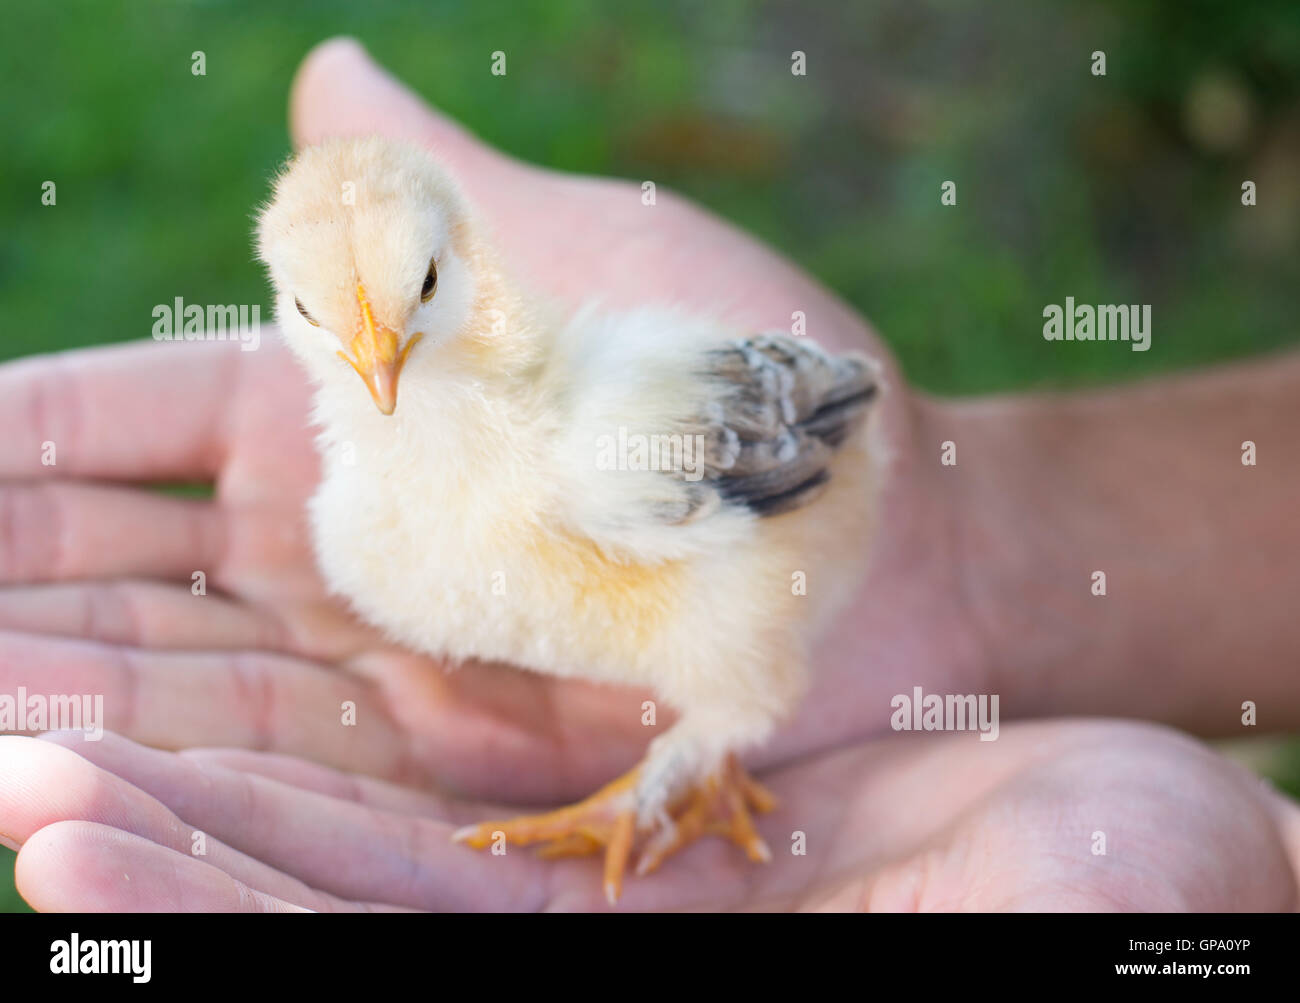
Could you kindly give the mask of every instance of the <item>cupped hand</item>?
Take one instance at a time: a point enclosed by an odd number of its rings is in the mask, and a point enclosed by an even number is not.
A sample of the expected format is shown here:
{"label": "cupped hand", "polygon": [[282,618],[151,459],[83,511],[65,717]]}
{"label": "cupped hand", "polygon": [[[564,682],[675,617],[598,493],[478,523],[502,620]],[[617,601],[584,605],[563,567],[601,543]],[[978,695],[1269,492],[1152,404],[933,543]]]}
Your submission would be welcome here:
{"label": "cupped hand", "polygon": [[[327,595],[313,565],[303,508],[318,475],[309,419],[310,388],[273,333],[264,332],[259,351],[243,352],[234,343],[144,343],[30,359],[0,367],[0,601],[0,690],[104,694],[108,727],[154,747],[234,746],[289,754],[351,771],[472,796],[545,802],[581,796],[637,759],[654,730],[642,725],[642,694],[558,681],[503,666],[477,665],[456,672],[388,644]],[[952,501],[931,479],[938,465],[915,462],[918,409],[882,348],[860,318],[794,266],[745,235],[664,190],[646,207],[638,184],[553,173],[514,161],[478,142],[381,72],[352,41],[319,46],[301,69],[292,94],[292,130],[299,145],[334,135],[380,132],[426,144],[456,173],[521,282],[570,307],[596,293],[611,307],[654,300],[720,313],[744,328],[787,327],[795,310],[806,315],[809,334],[832,348],[865,347],[885,364],[888,390],[880,405],[888,454],[880,533],[868,581],[817,653],[817,686],[795,720],[759,760],[776,761],[887,728],[890,695],[918,684],[941,691],[984,692],[985,666],[962,617],[945,529]],[[212,499],[177,498],[147,489],[151,481],[213,482]],[[341,723],[349,703],[356,705],[355,728]]]}
{"label": "cupped hand", "polygon": [[[1300,812],[1256,779],[1197,743],[1160,728],[1098,721],[1014,726],[988,744],[969,734],[884,739],[816,756],[765,777],[783,804],[758,824],[774,853],[769,866],[752,865],[731,845],[712,838],[690,847],[647,878],[628,878],[620,909],[1280,911],[1296,909],[1300,854]],[[97,744],[65,732],[44,738],[0,737],[0,808],[5,842],[22,846],[16,869],[18,887],[35,908],[52,911],[485,910],[584,910],[605,908],[598,860],[541,861],[528,849],[508,846],[502,856],[471,850],[448,839],[456,825],[510,809],[438,797],[284,756],[240,750],[158,751],[110,735]]]}

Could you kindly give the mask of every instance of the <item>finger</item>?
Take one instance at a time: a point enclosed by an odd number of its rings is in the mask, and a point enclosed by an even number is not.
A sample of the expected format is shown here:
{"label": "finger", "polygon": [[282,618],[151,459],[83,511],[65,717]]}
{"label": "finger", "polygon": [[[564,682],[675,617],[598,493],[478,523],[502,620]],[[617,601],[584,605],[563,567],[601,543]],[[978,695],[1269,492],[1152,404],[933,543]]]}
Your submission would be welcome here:
{"label": "finger", "polygon": [[466,799],[441,796],[429,790],[416,789],[381,778],[346,772],[285,754],[277,754],[241,749],[190,748],[179,751],[179,755],[204,764],[256,775],[288,785],[380,811],[442,819],[456,825],[517,812],[517,807],[508,806],[499,801]]}
{"label": "finger", "polygon": [[[206,587],[226,589],[250,600],[273,600],[296,629],[282,640],[289,651],[340,657],[355,650],[368,634],[343,616],[325,594],[311,560],[307,525],[295,515],[254,512],[232,503],[173,498],[149,492],[79,483],[0,483],[0,585],[74,582],[87,579],[168,578],[190,590],[202,572],[205,589],[196,594],[174,593],[167,610],[176,613],[187,600],[195,613],[232,623],[219,609],[206,610]],[[198,635],[186,633],[195,624],[192,614],[172,632],[191,647],[202,647]],[[29,595],[23,603],[39,601]],[[213,646],[230,647],[231,641]],[[212,626],[203,635],[216,633]]]}
{"label": "finger", "polygon": [[227,548],[222,513],[211,503],[119,488],[75,483],[29,484],[0,482],[0,584],[25,584],[113,576],[170,577],[188,582],[196,569],[212,574]]}
{"label": "finger", "polygon": [[[323,771],[309,767],[299,774],[280,758],[249,753],[222,757],[217,750],[194,750],[178,756],[144,749],[127,759],[120,747],[106,742],[77,748],[101,766],[140,787],[203,830],[325,892],[347,899],[377,899],[408,907],[465,910],[605,909],[606,903],[599,867],[590,859],[544,861],[525,848],[509,845],[503,855],[480,853],[450,842],[451,833],[464,822],[517,815],[519,807],[429,799],[433,817],[408,812],[415,800],[399,799],[390,786],[365,778],[325,777]],[[673,867],[650,881],[638,881],[625,888],[624,909],[654,909],[739,903],[760,889],[765,900],[788,894],[808,871],[781,859],[757,874],[722,841],[704,840],[674,858]],[[807,805],[825,800],[825,785],[812,782],[782,789],[801,826],[817,816]],[[828,834],[817,829],[818,845],[829,845]],[[350,867],[341,872],[333,862],[342,856]],[[304,789],[292,782],[306,778],[313,787]],[[49,736],[50,741],[69,741],[63,736]]]}
{"label": "finger", "polygon": [[224,448],[223,430],[241,353],[233,345],[201,342],[168,343],[140,342],[23,359],[0,366],[0,471],[0,479],[63,477],[199,480],[212,479],[219,468]]}
{"label": "finger", "polygon": [[15,884],[32,908],[42,912],[246,912],[255,913],[308,911],[302,907],[249,886],[211,864],[164,847],[142,837],[106,825],[80,821],[62,821],[39,830],[20,851],[15,866]]}
{"label": "finger", "polygon": [[328,138],[378,134],[426,145],[472,189],[501,173],[520,166],[488,147],[455,122],[435,110],[376,64],[354,38],[334,38],[317,45],[305,58],[296,75],[290,97],[291,130],[296,147],[318,143]]}
{"label": "finger", "polygon": [[[29,694],[84,695],[78,706],[97,720],[81,722],[87,731],[97,726],[156,747],[233,746],[293,753],[324,763],[396,778],[410,773],[403,733],[378,703],[372,686],[350,674],[329,670],[303,659],[257,652],[154,652],[75,640],[0,632],[0,693],[17,693],[20,686]],[[67,723],[35,721],[28,717],[29,731]]]}
{"label": "finger", "polygon": [[519,852],[505,865],[498,858],[469,852],[449,839],[459,822],[381,811],[354,800],[343,800],[190,756],[178,756],[117,741],[78,745],[79,752],[104,769],[136,786],[196,827],[240,851],[326,893],[346,899],[378,900],[414,908],[469,909],[533,909],[542,905],[544,889],[536,879],[540,869],[536,860]]}
{"label": "finger", "polygon": [[[23,846],[47,826],[66,821],[85,821],[128,832],[176,856],[193,856],[196,825],[181,818],[138,787],[104,770],[61,744],[9,736],[0,738],[0,831],[10,845]],[[328,908],[331,903],[317,892],[261,862],[231,848],[217,837],[203,832],[203,859],[211,866],[250,887],[314,908]],[[123,758],[138,747],[118,739],[117,744]],[[77,737],[78,748],[85,749],[95,745]]]}
{"label": "finger", "polygon": [[190,588],[147,581],[111,581],[68,584],[54,584],[0,589],[0,630],[75,638],[116,645],[156,649],[239,649],[286,650],[285,628],[268,613],[216,596],[195,596]]}
{"label": "finger", "polygon": [[345,772],[292,756],[241,749],[190,748],[181,750],[179,754],[198,763],[260,776],[294,787],[381,811],[441,818],[458,823],[484,817],[501,808],[476,807],[374,777]]}

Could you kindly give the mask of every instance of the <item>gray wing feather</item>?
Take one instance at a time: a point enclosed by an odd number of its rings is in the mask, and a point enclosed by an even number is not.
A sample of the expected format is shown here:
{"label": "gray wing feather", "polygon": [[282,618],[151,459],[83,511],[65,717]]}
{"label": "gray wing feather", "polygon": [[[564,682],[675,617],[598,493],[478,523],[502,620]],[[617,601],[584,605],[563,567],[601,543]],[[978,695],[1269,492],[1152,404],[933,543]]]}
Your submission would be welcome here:
{"label": "gray wing feather", "polygon": [[828,467],[832,454],[865,419],[870,402],[877,392],[877,369],[866,357],[854,354],[832,357],[813,343],[784,334],[761,334],[706,351],[701,376],[709,390],[708,403],[700,420],[705,440],[704,481],[727,502],[742,505],[763,516],[777,515],[807,505],[823,491],[830,478]]}

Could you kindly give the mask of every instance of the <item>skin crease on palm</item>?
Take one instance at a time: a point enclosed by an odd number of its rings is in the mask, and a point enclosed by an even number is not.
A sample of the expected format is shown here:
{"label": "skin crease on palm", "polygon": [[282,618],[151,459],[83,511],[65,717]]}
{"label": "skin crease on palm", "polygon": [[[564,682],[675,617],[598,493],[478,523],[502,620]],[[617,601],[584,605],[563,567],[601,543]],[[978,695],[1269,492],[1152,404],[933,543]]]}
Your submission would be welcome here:
{"label": "skin crease on palm", "polygon": [[[103,692],[111,734],[100,744],[65,735],[0,738],[0,840],[20,849],[19,889],[39,909],[603,908],[598,869],[588,860],[545,862],[517,849],[499,859],[448,842],[458,824],[580,796],[634,763],[655,731],[640,725],[642,694],[551,679],[492,664],[450,671],[387,645],[322,593],[300,514],[317,476],[307,419],[309,388],[271,335],[254,354],[219,345],[147,343],[14,363],[0,369],[0,422],[13,431],[0,446],[0,691]],[[998,741],[889,733],[890,695],[903,692],[1003,693],[1003,716],[1097,711],[1155,718],[1208,733],[1227,730],[1212,709],[1235,690],[1180,704],[1119,686],[1109,702],[1068,683],[1009,677],[1000,635],[1019,624],[981,600],[970,564],[990,547],[932,455],[953,432],[954,412],[912,393],[861,318],[772,251],[672,195],[644,208],[633,184],[555,174],[504,158],[438,115],[372,65],[356,44],[338,40],[315,49],[296,78],[290,110],[295,143],[373,131],[427,143],[459,178],[513,266],[532,286],[572,306],[598,289],[610,307],[656,299],[717,312],[756,328],[783,326],[802,309],[817,340],[834,349],[867,346],[886,363],[885,432],[892,458],[877,552],[860,598],[820,647],[817,684],[794,721],[752,760],[783,801],[761,824],[776,860],[756,869],[720,842],[707,841],[626,888],[620,908],[1296,909],[1300,812],[1261,783],[1189,739],[1155,726],[1092,721],[1004,725]],[[213,502],[165,498],[128,484],[180,478],[216,482]],[[364,727],[339,728],[339,705],[354,699]],[[210,595],[197,602],[188,589],[193,570],[207,569]],[[33,461],[45,439],[60,444],[57,469]],[[1294,683],[1260,675],[1260,692],[1285,696]],[[208,833],[208,857],[189,855],[191,830]],[[783,852],[794,829],[806,834],[807,856]],[[1091,853],[1098,829],[1114,848],[1103,858]],[[1025,631],[1051,666],[1062,656]]]}

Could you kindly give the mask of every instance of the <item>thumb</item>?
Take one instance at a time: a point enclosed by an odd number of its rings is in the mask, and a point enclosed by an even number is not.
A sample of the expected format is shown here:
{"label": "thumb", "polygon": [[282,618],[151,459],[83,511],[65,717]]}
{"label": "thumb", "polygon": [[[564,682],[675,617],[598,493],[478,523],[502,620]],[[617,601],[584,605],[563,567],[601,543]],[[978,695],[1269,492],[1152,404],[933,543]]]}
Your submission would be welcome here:
{"label": "thumb", "polygon": [[453,120],[436,111],[376,63],[356,39],[339,37],[324,41],[311,50],[297,70],[290,93],[290,130],[296,149],[335,137],[378,135],[410,141],[431,149],[442,162],[465,180],[508,167],[514,163],[487,146]]}

